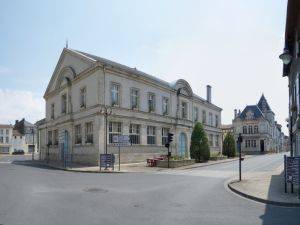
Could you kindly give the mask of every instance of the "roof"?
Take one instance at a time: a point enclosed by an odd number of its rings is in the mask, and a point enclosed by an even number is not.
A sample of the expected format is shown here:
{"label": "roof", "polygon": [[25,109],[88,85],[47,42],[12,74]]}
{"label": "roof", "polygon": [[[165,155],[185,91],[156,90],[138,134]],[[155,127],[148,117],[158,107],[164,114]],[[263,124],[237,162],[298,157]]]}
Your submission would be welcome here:
{"label": "roof", "polygon": [[271,111],[271,109],[263,93],[257,105],[262,112]]}
{"label": "roof", "polygon": [[221,129],[233,129],[233,124],[229,124],[225,125],[226,124],[222,125],[221,124]]}
{"label": "roof", "polygon": [[0,124],[0,128],[11,128],[14,127],[10,124]]}
{"label": "roof", "polygon": [[[132,68],[128,66],[115,62],[111,60],[107,59],[97,56],[84,52],[72,49],[67,49],[69,50],[93,60],[94,60],[101,63],[102,64],[115,68],[126,71],[126,72],[147,78],[153,82],[168,88],[174,89],[174,88],[178,81],[186,81],[182,79],[168,83],[170,82],[165,81],[154,76],[141,71],[136,68]],[[219,109],[219,110],[223,110],[221,108],[208,101],[201,97],[193,93],[193,97],[201,101],[211,105]]]}
{"label": "roof", "polygon": [[239,118],[244,119],[250,118],[254,119],[263,118],[264,116],[262,112],[258,106],[256,105],[249,105],[245,107],[245,108],[239,116]]}
{"label": "roof", "polygon": [[19,131],[14,129],[13,132],[13,136],[23,136]]}

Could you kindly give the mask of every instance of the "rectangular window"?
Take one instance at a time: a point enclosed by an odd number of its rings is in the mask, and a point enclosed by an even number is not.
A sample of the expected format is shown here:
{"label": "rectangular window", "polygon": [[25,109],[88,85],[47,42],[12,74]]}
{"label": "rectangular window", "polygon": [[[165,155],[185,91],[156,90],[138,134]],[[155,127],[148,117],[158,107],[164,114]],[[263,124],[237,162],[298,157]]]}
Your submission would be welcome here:
{"label": "rectangular window", "polygon": [[251,140],[251,147],[252,147],[256,148],[256,140]]}
{"label": "rectangular window", "polygon": [[256,124],[254,127],[254,133],[258,133],[258,126]]}
{"label": "rectangular window", "polygon": [[218,127],[219,125],[219,119],[218,115],[215,115],[215,127]]}
{"label": "rectangular window", "polygon": [[243,126],[243,134],[247,134],[247,127],[245,126]]}
{"label": "rectangular window", "polygon": [[135,89],[131,89],[131,109],[133,109],[137,110],[139,107],[139,90]]}
{"label": "rectangular window", "polygon": [[209,113],[209,125],[212,126],[213,126],[213,117],[212,113]]}
{"label": "rectangular window", "polygon": [[249,125],[248,128],[248,133],[251,134],[253,133],[253,130],[252,125]]}
{"label": "rectangular window", "polygon": [[162,111],[163,115],[168,115],[169,113],[169,98],[165,97],[163,97],[162,102]]}
{"label": "rectangular window", "polygon": [[219,147],[219,135],[216,135],[215,138],[215,146],[218,147]]}
{"label": "rectangular window", "polygon": [[84,87],[85,88],[81,88],[80,91],[80,108],[85,108],[86,106],[86,88]]}
{"label": "rectangular window", "polygon": [[75,144],[82,144],[82,138],[81,129],[81,125],[79,124],[75,126]]}
{"label": "rectangular window", "polygon": [[53,102],[51,105],[51,110],[50,115],[51,113],[51,119],[54,119],[55,114],[54,116],[55,109],[55,105]]}
{"label": "rectangular window", "polygon": [[165,145],[167,143],[168,139],[168,134],[170,130],[167,128],[162,128],[162,145]]}
{"label": "rectangular window", "polygon": [[154,129],[157,129],[153,126],[147,126],[147,144],[152,145],[156,144],[156,132],[155,132],[156,130]]}
{"label": "rectangular window", "polygon": [[48,131],[48,145],[52,145],[52,131]]}
{"label": "rectangular window", "polygon": [[113,136],[116,135],[121,135],[122,133],[122,126],[120,122],[109,122],[109,143],[113,143]]}
{"label": "rectangular window", "polygon": [[3,135],[3,131],[4,130],[0,129],[0,134]]}
{"label": "rectangular window", "polygon": [[207,123],[206,118],[206,112],[204,109],[202,112],[202,123],[205,124]]}
{"label": "rectangular window", "polygon": [[149,93],[148,96],[148,111],[151,112],[155,112],[155,94],[153,93]]}
{"label": "rectangular window", "polygon": [[213,134],[210,134],[209,137],[209,144],[212,148],[213,144]]}
{"label": "rectangular window", "polygon": [[93,126],[92,122],[89,122],[85,124],[85,143],[93,143]]}
{"label": "rectangular window", "polygon": [[54,130],[53,133],[53,144],[57,146],[58,144],[58,130]]}
{"label": "rectangular window", "polygon": [[9,137],[6,137],[6,143],[9,143]]}
{"label": "rectangular window", "polygon": [[182,102],[181,106],[182,112],[182,117],[183,119],[187,119],[188,112],[186,111],[188,110],[187,107],[187,103],[186,102]]}
{"label": "rectangular window", "polygon": [[129,130],[130,136],[130,140],[132,144],[140,144],[140,125],[136,124],[130,124],[130,128]]}
{"label": "rectangular window", "polygon": [[9,131],[10,130],[6,129],[6,135],[9,135]]}
{"label": "rectangular window", "polygon": [[3,143],[3,137],[0,137],[0,143]]}
{"label": "rectangular window", "polygon": [[65,114],[67,111],[67,95],[65,94],[64,93],[61,97],[61,113]]}
{"label": "rectangular window", "polygon": [[114,106],[119,106],[120,104],[120,85],[116,84],[112,84],[111,87],[111,105]]}
{"label": "rectangular window", "polygon": [[199,114],[198,110],[199,112],[198,107],[194,107],[194,111],[193,116],[194,122],[197,122],[198,120],[198,115]]}

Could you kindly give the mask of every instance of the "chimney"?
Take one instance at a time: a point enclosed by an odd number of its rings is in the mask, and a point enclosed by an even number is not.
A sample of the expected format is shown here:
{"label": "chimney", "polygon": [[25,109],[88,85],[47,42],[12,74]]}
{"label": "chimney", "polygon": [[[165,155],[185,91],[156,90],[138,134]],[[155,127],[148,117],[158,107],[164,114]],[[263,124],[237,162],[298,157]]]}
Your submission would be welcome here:
{"label": "chimney", "polygon": [[234,119],[237,118],[237,109],[234,109]]}
{"label": "chimney", "polygon": [[207,85],[207,102],[211,103],[211,86],[209,85]]}

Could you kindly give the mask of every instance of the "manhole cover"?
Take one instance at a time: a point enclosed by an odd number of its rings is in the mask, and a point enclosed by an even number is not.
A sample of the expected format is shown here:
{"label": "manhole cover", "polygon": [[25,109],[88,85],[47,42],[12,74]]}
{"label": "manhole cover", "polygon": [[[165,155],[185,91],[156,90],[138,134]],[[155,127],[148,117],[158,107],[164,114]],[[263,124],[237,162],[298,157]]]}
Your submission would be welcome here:
{"label": "manhole cover", "polygon": [[85,192],[94,193],[107,193],[108,191],[108,190],[100,188],[87,188],[83,189]]}

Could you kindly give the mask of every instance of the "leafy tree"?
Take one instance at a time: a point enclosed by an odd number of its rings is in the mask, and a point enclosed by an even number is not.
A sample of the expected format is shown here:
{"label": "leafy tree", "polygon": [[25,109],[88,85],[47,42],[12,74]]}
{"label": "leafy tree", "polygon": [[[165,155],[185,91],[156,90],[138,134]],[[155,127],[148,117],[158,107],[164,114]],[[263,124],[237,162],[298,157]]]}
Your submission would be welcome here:
{"label": "leafy tree", "polygon": [[210,150],[207,136],[201,123],[197,122],[195,126],[192,133],[191,139],[190,154],[192,159],[195,159],[196,162],[206,161],[209,160],[210,156]]}
{"label": "leafy tree", "polygon": [[234,137],[232,133],[230,132],[228,133],[227,133],[223,142],[223,154],[229,158],[230,157],[235,157],[236,155],[236,147]]}

